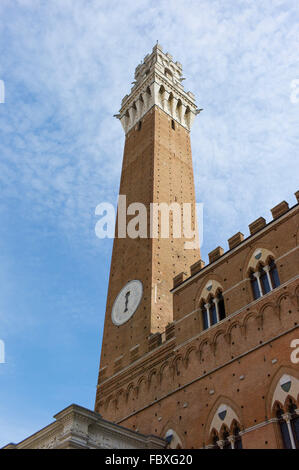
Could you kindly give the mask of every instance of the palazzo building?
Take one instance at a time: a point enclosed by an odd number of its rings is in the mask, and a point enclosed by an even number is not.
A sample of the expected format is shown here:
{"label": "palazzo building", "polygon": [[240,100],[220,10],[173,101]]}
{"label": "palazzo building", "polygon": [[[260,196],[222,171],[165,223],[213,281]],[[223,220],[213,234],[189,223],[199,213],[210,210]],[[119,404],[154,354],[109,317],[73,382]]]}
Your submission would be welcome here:
{"label": "palazzo building", "polygon": [[[126,196],[126,207],[118,207],[118,217],[113,249],[99,374],[94,412],[74,405],[57,414],[59,423],[50,425],[57,439],[49,437],[48,428],[20,443],[7,446],[16,448],[45,446],[62,448],[68,445],[64,437],[71,429],[75,436],[69,447],[105,447],[105,437],[109,427],[110,447],[142,448],[209,449],[299,448],[298,396],[299,392],[299,331],[299,275],[299,222],[298,211],[299,191],[295,194],[297,202],[291,208],[285,200],[272,208],[272,219],[268,224],[262,216],[250,224],[247,238],[240,231],[229,238],[227,251],[219,246],[209,253],[209,263],[204,265],[197,243],[187,247],[189,236],[176,237],[176,219],[170,209],[169,237],[161,236],[161,216],[156,219],[157,236],[151,236],[155,219],[147,218],[147,236],[119,236],[118,223],[125,213],[133,225],[140,202],[150,214],[152,204],[189,205],[190,229],[198,243],[190,134],[192,122],[198,113],[194,95],[184,90],[181,64],[177,62],[157,44],[136,69],[131,94],[124,96],[118,116],[125,132],[125,143],[119,195]],[[81,428],[81,439],[75,432]],[[69,422],[69,427],[60,424]]]}

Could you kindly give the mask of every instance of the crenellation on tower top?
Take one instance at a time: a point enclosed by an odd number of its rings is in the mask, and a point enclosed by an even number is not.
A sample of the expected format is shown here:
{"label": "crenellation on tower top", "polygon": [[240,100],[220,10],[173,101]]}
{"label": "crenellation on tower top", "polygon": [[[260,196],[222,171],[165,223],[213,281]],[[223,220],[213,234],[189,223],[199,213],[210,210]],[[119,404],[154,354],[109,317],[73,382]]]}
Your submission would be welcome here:
{"label": "crenellation on tower top", "polygon": [[124,97],[122,101],[119,113],[115,115],[120,120],[126,135],[137,123],[153,106],[157,106],[186,129],[190,131],[194,119],[198,112],[195,102],[195,95],[189,91],[186,92],[181,82],[185,79],[182,75],[182,66],[178,61],[174,62],[173,57],[168,53],[164,53],[160,45],[156,44],[153,48],[152,53],[145,56],[143,62],[136,67],[134,76],[134,80],[131,92]]}

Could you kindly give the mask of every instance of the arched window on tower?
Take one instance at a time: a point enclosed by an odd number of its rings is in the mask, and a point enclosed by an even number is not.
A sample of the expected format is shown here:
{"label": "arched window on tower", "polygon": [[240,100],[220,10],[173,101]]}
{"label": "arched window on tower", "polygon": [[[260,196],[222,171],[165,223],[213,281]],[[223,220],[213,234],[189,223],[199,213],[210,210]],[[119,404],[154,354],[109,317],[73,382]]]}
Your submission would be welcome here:
{"label": "arched window on tower", "polygon": [[292,449],[292,446],[289,432],[288,428],[287,423],[283,418],[284,412],[282,408],[278,404],[276,411],[276,417],[277,417],[283,443],[283,447],[286,449]]}
{"label": "arched window on tower", "polygon": [[251,271],[250,278],[251,285],[252,289],[253,296],[255,300],[259,298],[261,296],[261,292],[260,291],[257,277],[253,271]]}

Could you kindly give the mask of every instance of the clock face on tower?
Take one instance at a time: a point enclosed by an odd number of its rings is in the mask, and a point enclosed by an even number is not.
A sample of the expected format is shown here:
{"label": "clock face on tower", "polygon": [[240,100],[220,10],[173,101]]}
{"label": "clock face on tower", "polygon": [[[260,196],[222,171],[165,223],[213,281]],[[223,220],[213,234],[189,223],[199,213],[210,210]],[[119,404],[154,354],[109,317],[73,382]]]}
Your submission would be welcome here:
{"label": "clock face on tower", "polygon": [[142,297],[143,291],[143,286],[141,280],[132,280],[127,283],[121,290],[117,296],[114,302],[112,309],[111,315],[112,321],[114,325],[119,326],[123,324],[129,320],[133,315],[137,309],[140,303]]}

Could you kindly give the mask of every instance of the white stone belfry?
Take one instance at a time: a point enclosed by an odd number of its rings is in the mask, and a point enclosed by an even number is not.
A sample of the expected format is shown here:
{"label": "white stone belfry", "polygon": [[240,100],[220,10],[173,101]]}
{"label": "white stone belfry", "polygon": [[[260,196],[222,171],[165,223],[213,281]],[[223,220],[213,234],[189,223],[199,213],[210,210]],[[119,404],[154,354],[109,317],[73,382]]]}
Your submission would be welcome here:
{"label": "white stone belfry", "polygon": [[119,114],[115,115],[121,122],[126,135],[154,105],[159,107],[173,119],[178,122],[189,131],[193,122],[195,115],[199,113],[195,103],[195,96],[190,91],[185,92],[181,83],[183,80],[181,63],[173,61],[172,56],[168,53],[163,53],[162,47],[156,43],[151,54],[146,55],[142,63],[138,65],[135,71],[135,81],[130,94],[125,96],[122,101],[122,105]]}

